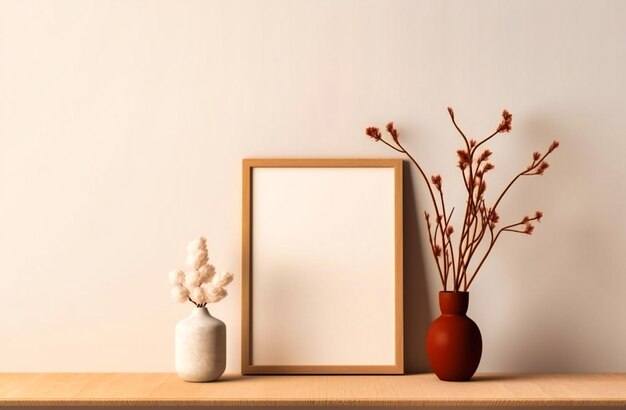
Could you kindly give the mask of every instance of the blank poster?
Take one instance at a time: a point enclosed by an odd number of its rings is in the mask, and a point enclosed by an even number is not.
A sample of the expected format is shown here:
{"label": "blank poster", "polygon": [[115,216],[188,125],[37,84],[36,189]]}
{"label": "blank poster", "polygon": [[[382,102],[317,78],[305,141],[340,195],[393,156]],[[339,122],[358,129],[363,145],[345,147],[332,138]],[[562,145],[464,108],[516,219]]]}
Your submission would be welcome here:
{"label": "blank poster", "polygon": [[250,342],[251,366],[361,365],[394,365],[396,361],[396,299],[395,186],[393,167],[254,167],[251,172],[250,253]]}

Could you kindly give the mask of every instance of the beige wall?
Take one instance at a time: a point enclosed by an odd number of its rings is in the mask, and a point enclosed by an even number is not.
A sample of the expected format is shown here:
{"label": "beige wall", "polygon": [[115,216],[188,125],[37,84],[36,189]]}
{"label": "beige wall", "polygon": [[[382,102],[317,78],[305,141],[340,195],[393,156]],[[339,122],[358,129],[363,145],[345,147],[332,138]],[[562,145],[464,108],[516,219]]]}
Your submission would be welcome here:
{"label": "beige wall", "polygon": [[[546,177],[520,182],[502,208],[506,221],[538,208],[546,214],[534,237],[508,237],[502,240],[472,289],[470,315],[481,325],[485,344],[481,371],[626,371],[626,281],[623,258],[626,243],[625,124],[626,90],[626,2],[616,1],[137,1],[2,1],[0,10],[0,371],[173,371],[173,325],[191,310],[170,300],[166,273],[183,264],[186,241],[200,234],[207,235],[214,264],[238,274],[229,297],[211,310],[228,325],[228,371],[239,370],[241,158],[248,157],[380,157],[394,154],[363,136],[364,126],[395,120],[407,145],[432,172],[441,172],[451,199],[462,192],[453,154],[460,142],[449,123],[445,107],[454,106],[459,120],[473,137],[494,129],[502,107],[514,112],[513,133],[500,136],[492,145],[496,168],[489,186],[492,196],[527,159],[529,154],[557,137],[563,142]],[[424,187],[412,171],[407,204],[407,369],[425,369],[422,337],[427,323],[436,313],[437,279],[424,244],[425,237],[420,216],[427,203]]]}

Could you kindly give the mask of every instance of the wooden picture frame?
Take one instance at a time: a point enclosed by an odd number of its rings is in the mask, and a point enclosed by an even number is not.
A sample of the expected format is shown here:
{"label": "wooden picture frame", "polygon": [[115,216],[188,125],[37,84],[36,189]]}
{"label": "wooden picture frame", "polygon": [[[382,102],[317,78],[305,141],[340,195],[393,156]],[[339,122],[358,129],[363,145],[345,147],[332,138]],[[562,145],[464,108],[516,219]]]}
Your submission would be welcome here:
{"label": "wooden picture frame", "polygon": [[242,374],[403,374],[402,159],[243,159],[242,310]]}

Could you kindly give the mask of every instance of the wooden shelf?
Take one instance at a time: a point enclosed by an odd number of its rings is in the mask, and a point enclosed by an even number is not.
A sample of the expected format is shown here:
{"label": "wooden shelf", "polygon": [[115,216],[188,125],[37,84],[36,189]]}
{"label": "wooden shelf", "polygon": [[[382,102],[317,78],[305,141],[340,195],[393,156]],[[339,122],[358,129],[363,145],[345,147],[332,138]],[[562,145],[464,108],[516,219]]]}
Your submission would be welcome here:
{"label": "wooden shelf", "polygon": [[0,373],[0,407],[55,405],[78,406],[117,406],[121,407],[137,405],[154,406],[264,406],[342,405],[415,406],[556,406],[626,406],[626,374],[528,374],[524,375],[480,374],[471,382],[459,383],[440,382],[433,374],[386,376],[253,376],[225,375],[220,381],[212,383],[186,383],[172,373],[68,373],[48,374],[26,373]]}

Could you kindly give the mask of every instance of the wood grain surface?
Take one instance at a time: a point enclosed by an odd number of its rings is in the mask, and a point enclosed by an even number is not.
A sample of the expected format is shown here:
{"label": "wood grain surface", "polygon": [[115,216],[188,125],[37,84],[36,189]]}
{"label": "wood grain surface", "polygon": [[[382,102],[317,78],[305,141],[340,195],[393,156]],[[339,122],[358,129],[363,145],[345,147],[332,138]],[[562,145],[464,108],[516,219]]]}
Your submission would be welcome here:
{"label": "wood grain surface", "polygon": [[220,381],[211,383],[186,383],[175,374],[163,373],[66,373],[48,374],[26,373],[0,373],[0,407],[57,405],[72,406],[183,406],[187,405],[202,406],[317,406],[322,405],[349,406],[486,406],[626,406],[626,374],[528,374],[524,375],[478,374],[472,382],[457,383],[441,382],[432,374],[406,375],[312,376],[308,375],[288,376],[255,376],[225,375]]}

